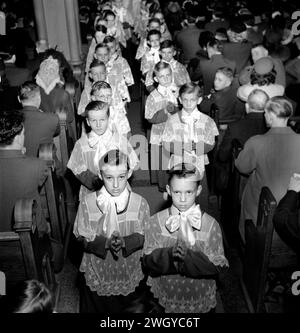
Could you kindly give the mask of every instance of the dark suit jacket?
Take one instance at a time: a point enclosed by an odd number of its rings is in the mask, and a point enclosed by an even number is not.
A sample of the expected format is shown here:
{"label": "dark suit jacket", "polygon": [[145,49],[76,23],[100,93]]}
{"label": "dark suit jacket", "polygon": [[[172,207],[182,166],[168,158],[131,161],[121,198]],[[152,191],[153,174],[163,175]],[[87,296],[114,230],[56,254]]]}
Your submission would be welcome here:
{"label": "dark suit jacket", "polygon": [[235,62],[227,59],[221,54],[216,54],[218,55],[213,55],[211,59],[206,59],[200,60],[195,72],[192,73],[191,78],[192,81],[197,81],[202,77],[204,89],[204,95],[208,95],[213,87],[214,83],[215,74],[217,70],[218,69],[222,67],[228,67],[232,69],[235,74],[236,65]]}
{"label": "dark suit jacket", "polygon": [[206,23],[204,27],[206,31],[207,30],[210,31],[214,34],[215,34],[217,29],[221,28],[225,28],[227,30],[229,27],[229,22],[226,20],[216,19],[218,20],[211,21]]}
{"label": "dark suit jacket", "polygon": [[264,134],[267,130],[264,117],[264,112],[261,113],[252,113],[246,114],[245,118],[242,119],[236,122],[230,123],[225,133],[221,144],[218,151],[218,157],[219,161],[224,162],[228,161],[230,158],[232,147],[232,140],[237,138],[243,147],[245,143],[252,136],[260,134]]}
{"label": "dark suit jacket", "polygon": [[25,140],[24,145],[26,148],[26,155],[32,157],[37,157],[38,149],[40,144],[45,143],[52,143],[54,137],[60,133],[60,127],[58,115],[49,113],[42,112],[38,109],[34,107],[26,106],[21,110],[24,114]]}
{"label": "dark suit jacket", "polygon": [[243,102],[240,101],[237,97],[237,92],[238,84],[236,80],[233,80],[232,85],[220,91],[213,93],[210,98],[205,97],[200,105],[200,110],[204,113],[209,114],[212,104],[216,105],[219,111],[219,120],[225,121],[228,120],[237,119],[235,120],[241,119],[244,115],[244,111],[245,107]]}
{"label": "dark suit jacket", "polygon": [[16,65],[11,63],[6,63],[5,65],[5,69],[6,77],[11,87],[18,87],[24,83],[25,82],[32,79],[31,73],[29,69],[16,67]]}
{"label": "dark suit jacket", "polygon": [[203,30],[202,30],[198,28],[194,25],[190,25],[190,26],[184,28],[176,34],[174,38],[175,42],[183,52],[183,57],[182,62],[185,64],[189,63],[190,60],[195,57],[198,50],[200,49],[199,42],[198,42],[200,34]]}
{"label": "dark suit jacket", "polygon": [[72,100],[69,94],[61,85],[57,84],[55,88],[51,91],[48,96],[43,89],[44,88],[40,88],[41,92],[41,103],[40,107],[44,112],[49,113],[55,113],[59,109],[65,109],[67,113],[67,125],[70,137],[76,141],[71,124],[75,121],[75,117],[73,107]]}
{"label": "dark suit jacket", "polygon": [[280,201],[276,209],[273,220],[275,230],[286,244],[294,250],[297,254],[300,260],[300,221],[298,217],[299,199],[299,195],[296,191],[289,190],[286,194]]}
{"label": "dark suit jacket", "polygon": [[223,44],[223,53],[224,57],[230,60],[235,61],[236,65],[236,71],[238,75],[242,69],[248,65],[250,65],[250,59],[251,53],[252,43],[248,42],[238,43],[228,42]]}
{"label": "dark suit jacket", "polygon": [[[12,230],[13,222],[13,210],[17,199],[24,198],[34,198],[39,202],[40,200],[38,191],[38,187],[45,181],[47,174],[47,166],[45,161],[35,158],[28,157],[19,150],[0,150],[0,231],[8,231]],[[37,226],[39,233],[41,234],[47,231],[47,226],[45,220],[37,220],[41,222]]]}

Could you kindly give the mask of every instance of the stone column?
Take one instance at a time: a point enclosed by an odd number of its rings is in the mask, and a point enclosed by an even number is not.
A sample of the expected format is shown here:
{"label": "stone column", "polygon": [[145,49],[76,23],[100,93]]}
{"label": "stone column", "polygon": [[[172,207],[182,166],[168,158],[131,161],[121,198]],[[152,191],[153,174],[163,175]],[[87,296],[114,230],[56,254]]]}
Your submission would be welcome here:
{"label": "stone column", "polygon": [[33,1],[35,16],[37,28],[38,40],[45,40],[47,44],[48,40],[48,37],[46,24],[45,15],[45,11],[43,3],[43,0],[35,0]]}
{"label": "stone column", "polygon": [[73,65],[78,65],[82,63],[81,56],[81,47],[80,34],[78,5],[77,0],[65,0],[66,17],[66,21],[68,30],[68,37],[70,56],[71,56],[70,63]]}

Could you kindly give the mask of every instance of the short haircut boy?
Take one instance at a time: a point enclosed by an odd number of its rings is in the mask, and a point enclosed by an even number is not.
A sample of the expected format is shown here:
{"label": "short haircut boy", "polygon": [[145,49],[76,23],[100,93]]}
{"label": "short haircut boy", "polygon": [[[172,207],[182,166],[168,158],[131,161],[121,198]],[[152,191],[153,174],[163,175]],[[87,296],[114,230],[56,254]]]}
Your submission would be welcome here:
{"label": "short haircut boy", "polygon": [[94,58],[89,67],[89,71],[90,70],[93,68],[99,67],[102,66],[106,68],[106,65],[104,64],[105,63],[99,60]]}
{"label": "short haircut boy", "polygon": [[193,176],[196,182],[197,182],[197,186],[199,186],[201,181],[201,178],[197,169],[194,165],[187,163],[180,163],[182,164],[177,164],[174,166],[167,172],[169,176],[168,181],[169,186],[171,182],[174,177],[181,178],[187,178]]}
{"label": "short haircut boy", "polygon": [[98,43],[95,48],[95,54],[96,52],[99,48],[106,48],[109,52],[109,47],[104,43]]}
{"label": "short haircut boy", "polygon": [[160,50],[162,50],[168,48],[173,48],[175,51],[175,45],[173,41],[171,40],[163,40],[165,41],[161,42],[160,46]]}
{"label": "short haircut boy", "polygon": [[159,35],[160,39],[161,37],[161,32],[157,30],[150,30],[147,35],[147,40],[149,41],[151,36],[155,35]]}
{"label": "short haircut boy", "polygon": [[218,68],[216,72],[217,73],[221,73],[231,80],[233,80],[233,76],[234,77],[232,69],[228,67],[220,67],[222,68]]}
{"label": "short haircut boy", "polygon": [[102,101],[93,101],[89,102],[85,109],[85,116],[88,117],[88,113],[91,111],[101,111],[107,109],[107,114],[108,118],[110,114],[108,104]]}
{"label": "short haircut boy", "polygon": [[196,93],[198,97],[202,97],[203,96],[203,92],[199,85],[196,84],[192,82],[190,82],[181,86],[179,90],[179,96],[182,96],[184,94],[189,94]]}
{"label": "short haircut boy", "polygon": [[171,66],[167,63],[163,61],[158,62],[157,64],[155,64],[153,72],[154,72],[155,76],[157,76],[157,72],[158,74],[160,70],[161,72],[161,70],[169,68],[171,71]]}
{"label": "short haircut boy", "polygon": [[108,83],[104,81],[99,81],[95,82],[92,86],[91,93],[90,91],[91,96],[95,95],[95,93],[101,89],[112,89],[109,83]]}
{"label": "short haircut boy", "polygon": [[116,41],[116,39],[112,36],[106,36],[103,41],[103,43],[107,44],[108,43],[115,43]]}
{"label": "short haircut boy", "polygon": [[127,155],[121,151],[117,149],[113,150],[111,150],[106,153],[106,154],[102,156],[99,162],[99,168],[100,172],[102,170],[104,165],[117,166],[124,164],[127,165],[127,170],[130,170],[129,161],[129,159]]}

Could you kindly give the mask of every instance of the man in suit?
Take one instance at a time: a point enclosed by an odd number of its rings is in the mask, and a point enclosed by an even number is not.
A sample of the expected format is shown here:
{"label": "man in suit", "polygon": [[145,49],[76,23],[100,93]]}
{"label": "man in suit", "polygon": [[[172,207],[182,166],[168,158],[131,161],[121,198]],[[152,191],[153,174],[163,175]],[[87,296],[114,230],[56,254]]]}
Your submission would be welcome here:
{"label": "man in suit", "polygon": [[24,114],[25,142],[24,145],[26,149],[26,156],[37,157],[39,145],[43,143],[53,143],[53,137],[57,136],[60,132],[60,128],[59,119],[57,115],[53,113],[46,113],[39,109],[41,102],[41,98],[40,89],[38,85],[33,82],[26,81],[21,87],[18,98],[23,107],[22,111]]}
{"label": "man in suit", "polygon": [[182,57],[181,62],[185,65],[187,65],[191,59],[195,57],[198,50],[199,50],[199,46],[198,42],[200,34],[203,31],[196,26],[196,14],[191,8],[187,14],[186,25],[183,29],[175,34],[174,39],[176,44],[182,51]]}
{"label": "man in suit", "polygon": [[[295,173],[300,173],[300,157],[299,153],[300,139],[300,135],[295,133],[291,128],[287,126],[289,119],[293,113],[293,109],[292,104],[285,98],[280,96],[276,96],[271,98],[266,104],[265,109],[265,117],[267,125],[270,129],[265,134],[253,136],[247,140],[243,148],[235,162],[236,167],[241,173],[250,175],[242,195],[240,226],[241,236],[244,237],[244,220],[250,219],[256,224],[258,210],[259,196],[263,186],[268,186],[278,203],[286,192],[286,188],[291,176]],[[276,239],[275,232],[272,240]]]}
{"label": "man in suit", "polygon": [[239,21],[231,23],[230,27],[227,32],[230,41],[223,44],[223,54],[226,58],[236,62],[236,71],[238,75],[242,69],[248,65],[250,65],[250,57],[251,53],[252,43],[247,41],[247,29],[244,23]]}
{"label": "man in suit", "polygon": [[[47,172],[48,168],[45,161],[33,157],[29,157],[24,154],[24,127],[23,123],[24,117],[22,113],[17,111],[4,111],[0,113],[0,203],[0,231],[8,231],[12,230],[13,222],[13,212],[16,201],[21,198],[34,198],[38,202],[40,201],[38,189],[44,182],[47,177]],[[38,223],[37,226],[40,237],[48,232],[48,227],[45,219],[37,219]]]}
{"label": "man in suit", "polygon": [[243,146],[248,139],[253,136],[258,134],[262,134],[266,132],[267,128],[265,123],[264,112],[264,108],[269,98],[267,94],[261,90],[257,89],[251,92],[245,105],[246,113],[246,117],[237,121],[229,124],[224,136],[218,152],[218,160],[222,162],[226,162],[230,159],[232,147],[232,143],[233,139],[237,139]]}
{"label": "man in suit", "polygon": [[222,67],[227,67],[232,69],[233,75],[235,72],[236,66],[235,62],[225,58],[221,52],[221,45],[219,41],[213,38],[208,41],[206,48],[209,59],[200,60],[196,70],[192,73],[191,78],[192,81],[198,81],[202,78],[204,93],[204,95],[208,95],[213,87],[214,83],[215,75],[217,70]]}

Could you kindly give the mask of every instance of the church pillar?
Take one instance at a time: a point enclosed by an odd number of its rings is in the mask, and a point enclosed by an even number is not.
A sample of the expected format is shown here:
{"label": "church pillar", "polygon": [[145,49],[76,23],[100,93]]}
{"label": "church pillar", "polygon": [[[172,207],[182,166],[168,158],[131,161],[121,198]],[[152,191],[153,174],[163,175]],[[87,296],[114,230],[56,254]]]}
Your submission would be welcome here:
{"label": "church pillar", "polygon": [[48,41],[47,34],[46,24],[44,7],[43,5],[43,1],[41,0],[35,0],[33,1],[34,7],[35,17],[36,21],[38,38],[39,41],[43,40],[47,42]]}
{"label": "church pillar", "polygon": [[78,67],[82,63],[81,54],[81,44],[79,18],[78,0],[34,0],[34,7],[37,25],[38,35],[39,40],[43,39],[47,41],[50,47],[56,48],[60,51],[63,52],[66,58],[74,68]]}

